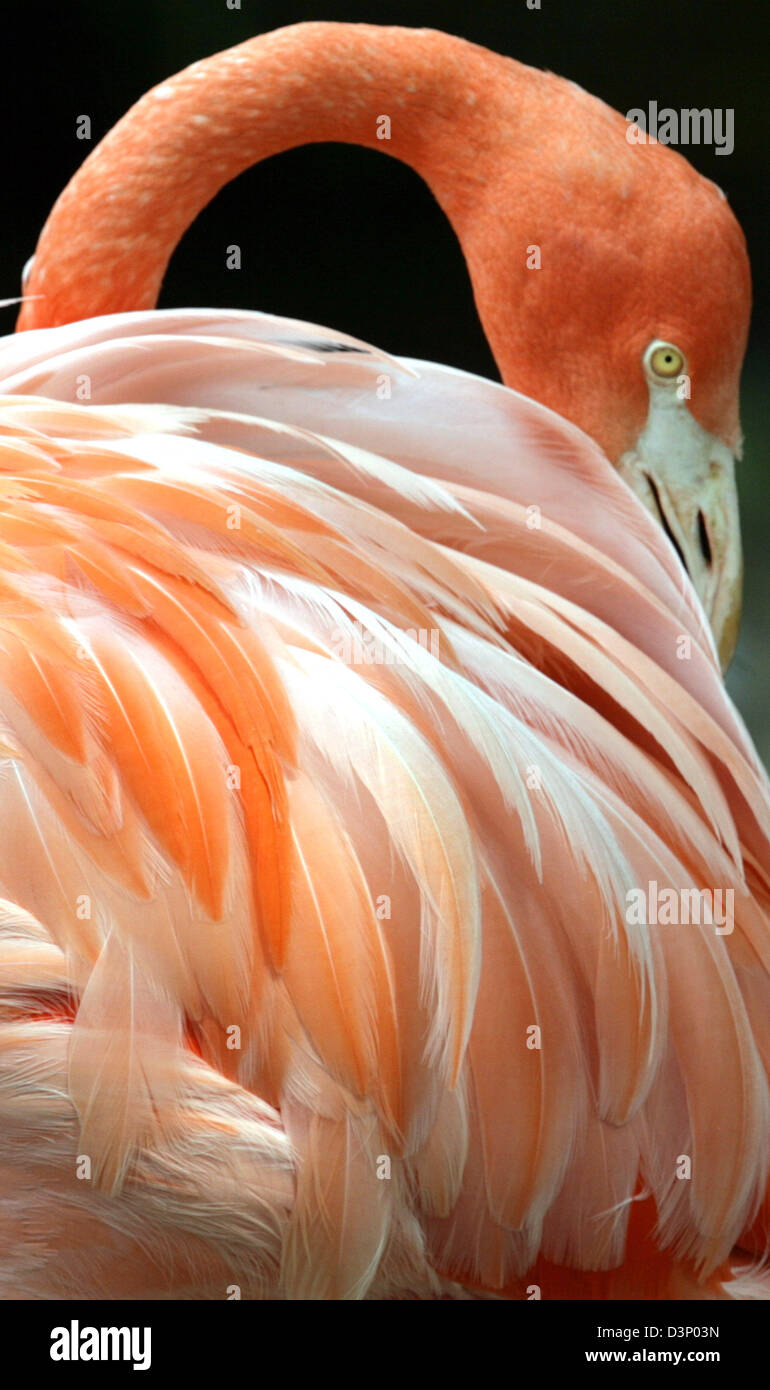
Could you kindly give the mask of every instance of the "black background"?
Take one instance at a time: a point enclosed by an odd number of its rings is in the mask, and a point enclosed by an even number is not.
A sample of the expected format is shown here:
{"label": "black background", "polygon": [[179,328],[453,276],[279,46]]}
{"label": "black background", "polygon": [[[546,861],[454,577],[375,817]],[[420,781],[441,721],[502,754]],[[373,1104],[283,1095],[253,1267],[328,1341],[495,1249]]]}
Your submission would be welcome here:
{"label": "black background", "polygon": [[[743,421],[748,450],[739,474],[746,545],[746,621],[730,684],[767,761],[770,757],[768,610],[770,599],[768,460],[770,437],[765,386],[770,359],[768,247],[768,72],[765,6],[745,0],[647,0],[640,6],[610,0],[541,0],[541,10],[528,10],[525,0],[374,0],[345,3],[241,0],[241,10],[229,10],[225,0],[43,0],[5,8],[2,91],[5,211],[0,223],[0,297],[18,294],[20,272],[54,199],[90,148],[75,137],[76,116],[88,113],[97,140],[147,88],[192,61],[266,30],[302,19],[319,18],[438,27],[571,78],[621,111],[657,100],[660,106],[735,109],[735,151],[727,158],[699,146],[684,151],[698,169],[723,187],[747,235],[755,282],[756,308],[743,394]],[[479,326],[461,254],[448,223],[417,176],[394,160],[348,146],[314,146],[279,156],[248,172],[222,191],[187,234],[172,261],[160,304],[257,308],[307,319],[361,336],[390,351],[431,358],[489,375],[497,375]],[[241,274],[226,271],[222,248],[234,241],[244,250]],[[1,328],[11,331],[16,313],[5,309]]]}

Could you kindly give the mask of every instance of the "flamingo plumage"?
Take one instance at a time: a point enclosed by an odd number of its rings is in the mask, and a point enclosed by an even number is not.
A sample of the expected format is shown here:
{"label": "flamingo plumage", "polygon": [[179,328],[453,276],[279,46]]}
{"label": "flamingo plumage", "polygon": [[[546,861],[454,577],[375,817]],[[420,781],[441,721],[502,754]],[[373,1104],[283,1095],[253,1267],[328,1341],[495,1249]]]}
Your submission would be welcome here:
{"label": "flamingo plumage", "polygon": [[[622,119],[572,85],[434,32],[310,23],[260,37],[185,71],[146,96],[92,155],[57,204],[35,251],[17,335],[0,343],[1,570],[0,1144],[7,1297],[175,1297],[396,1298],[484,1297],[667,1298],[742,1296],[738,1267],[765,1253],[770,1057],[770,798],[766,776],[720,677],[738,632],[740,552],[732,456],[739,447],[737,387],[748,322],[749,282],[743,239],[723,197],[668,148],[628,145]],[[458,233],[504,385],[383,353],[341,333],[253,312],[153,309],[165,267],[179,235],[221,184],[254,160],[309,140],[348,139],[377,147],[382,114],[392,125],[388,150],[422,172]],[[676,902],[713,892],[732,905],[729,917],[678,924],[633,920],[628,903],[653,888]],[[542,269],[526,266],[530,246],[543,246]]]}

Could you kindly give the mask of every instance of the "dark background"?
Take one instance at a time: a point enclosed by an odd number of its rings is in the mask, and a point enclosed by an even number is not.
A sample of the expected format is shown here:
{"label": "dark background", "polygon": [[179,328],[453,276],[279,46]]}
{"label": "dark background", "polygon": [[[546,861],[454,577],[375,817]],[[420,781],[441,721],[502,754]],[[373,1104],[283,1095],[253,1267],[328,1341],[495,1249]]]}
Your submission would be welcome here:
{"label": "dark background", "polygon": [[[241,10],[228,10],[225,0],[32,0],[25,6],[6,3],[2,91],[5,211],[0,221],[0,297],[17,294],[20,274],[56,194],[92,147],[75,139],[75,117],[90,114],[95,142],[148,87],[194,60],[272,28],[302,19],[321,18],[444,28],[528,63],[569,77],[622,112],[655,99],[661,106],[735,109],[735,151],[729,158],[695,146],[683,151],[698,169],[723,187],[747,235],[754,274],[756,309],[742,395],[746,454],[739,471],[746,558],[745,627],[728,683],[766,762],[770,761],[770,559],[768,555],[770,447],[766,384],[770,364],[768,213],[769,70],[765,7],[757,0],[651,0],[627,6],[618,0],[541,0],[542,10],[528,10],[525,0],[405,0],[293,3],[288,0],[241,0]],[[397,161],[353,147],[328,145],[287,153],[256,167],[222,191],[185,237],[172,263],[160,305],[239,306],[304,318],[361,336],[390,351],[431,358],[487,375],[497,375],[476,317],[462,258],[449,226],[420,179]],[[225,269],[222,248],[233,240],[243,247],[243,268],[238,276]],[[11,331],[16,312],[4,309],[0,330]]]}

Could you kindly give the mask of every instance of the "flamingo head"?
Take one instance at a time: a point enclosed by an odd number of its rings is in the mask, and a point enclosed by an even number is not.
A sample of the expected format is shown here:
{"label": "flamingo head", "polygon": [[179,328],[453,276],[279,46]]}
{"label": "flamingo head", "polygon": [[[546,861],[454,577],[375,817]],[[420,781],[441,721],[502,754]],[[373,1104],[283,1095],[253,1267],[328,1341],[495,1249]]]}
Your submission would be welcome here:
{"label": "flamingo head", "polygon": [[[738,640],[743,566],[734,464],[741,452],[738,395],[751,306],[750,272],[743,234],[722,192],[672,149],[660,144],[629,145],[624,118],[571,84],[559,83],[549,91],[548,130],[532,131],[553,153],[545,167],[532,156],[510,170],[494,196],[505,212],[493,237],[486,217],[486,241],[468,249],[482,318],[505,383],[541,401],[580,426],[602,446],[610,461],[667,533],[703,604],[725,670]],[[500,294],[500,264],[514,265],[507,292]]]}

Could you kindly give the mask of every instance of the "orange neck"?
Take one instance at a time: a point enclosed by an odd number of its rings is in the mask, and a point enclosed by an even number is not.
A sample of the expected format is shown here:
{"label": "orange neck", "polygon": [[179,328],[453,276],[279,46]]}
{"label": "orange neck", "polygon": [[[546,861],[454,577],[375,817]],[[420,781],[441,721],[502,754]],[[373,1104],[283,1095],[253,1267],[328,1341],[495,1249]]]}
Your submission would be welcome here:
{"label": "orange neck", "polygon": [[525,81],[530,71],[468,43],[437,32],[320,22],[300,24],[262,36],[191,66],[144,96],[91,155],[59,199],[41,235],[18,328],[52,326],[89,316],[154,307],[171,253],[197,214],[231,178],[265,157],[308,143],[338,141],[373,147],[406,162],[424,177],[463,242],[466,227],[500,159],[500,111],[488,95],[515,66]]}
{"label": "orange neck", "polygon": [[431,30],[315,22],[278,29],[194,65],[148,93],[98,146],[58,200],[39,239],[18,327],[49,327],[95,315],[154,308],[169,257],[192,220],[226,182],[262,158],[309,142],[353,142],[394,155],[422,175],[452,224],[465,256],[481,321],[504,382],[568,417],[598,441],[615,463],[635,443],[647,417],[648,395],[639,360],[654,337],[680,344],[691,367],[694,413],[705,429],[728,441],[737,434],[737,385],[751,297],[743,237],[722,196],[678,155],[661,144],[630,144],[626,120],[572,83]]}

